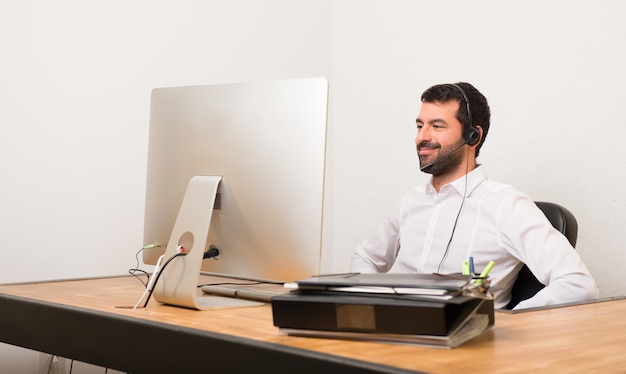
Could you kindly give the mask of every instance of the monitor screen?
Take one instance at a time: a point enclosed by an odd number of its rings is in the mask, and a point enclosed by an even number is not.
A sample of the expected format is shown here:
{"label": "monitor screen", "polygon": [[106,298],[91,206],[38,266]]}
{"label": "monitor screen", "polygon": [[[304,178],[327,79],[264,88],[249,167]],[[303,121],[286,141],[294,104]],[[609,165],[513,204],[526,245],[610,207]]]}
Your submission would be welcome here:
{"label": "monitor screen", "polygon": [[[328,83],[325,78],[301,79],[246,83],[157,88],[152,91],[151,102],[144,236],[144,244],[162,246],[144,250],[143,259],[146,264],[155,264],[166,248],[185,242],[191,231],[196,251],[218,248],[219,258],[201,260],[201,271],[263,280],[290,281],[319,274],[321,259]],[[215,197],[209,196],[212,204],[206,212],[200,202],[188,202],[200,212],[183,213],[182,205],[192,179],[199,176],[218,176]],[[205,244],[204,236],[184,227],[172,235],[175,224],[183,226],[203,219],[210,220]],[[201,196],[211,195],[210,188],[208,193],[200,192]]]}

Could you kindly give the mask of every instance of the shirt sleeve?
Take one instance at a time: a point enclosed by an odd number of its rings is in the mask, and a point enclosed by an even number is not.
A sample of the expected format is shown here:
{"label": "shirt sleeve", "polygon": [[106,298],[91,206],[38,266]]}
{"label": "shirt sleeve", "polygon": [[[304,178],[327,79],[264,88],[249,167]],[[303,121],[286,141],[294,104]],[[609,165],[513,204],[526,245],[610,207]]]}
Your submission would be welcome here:
{"label": "shirt sleeve", "polygon": [[397,256],[400,246],[399,228],[403,202],[406,198],[405,196],[398,204],[394,210],[387,215],[384,221],[378,228],[374,235],[358,244],[356,250],[351,258],[351,271],[362,273],[381,273],[389,271],[393,265]]}
{"label": "shirt sleeve", "polygon": [[506,202],[500,215],[500,220],[505,238],[503,240],[509,251],[521,261],[526,264],[537,279],[546,286],[533,297],[519,303],[514,309],[521,309],[565,303],[587,301],[598,297],[598,290],[595,282],[578,253],[571,245],[565,236],[555,229],[542,212],[529,197],[519,194]]}

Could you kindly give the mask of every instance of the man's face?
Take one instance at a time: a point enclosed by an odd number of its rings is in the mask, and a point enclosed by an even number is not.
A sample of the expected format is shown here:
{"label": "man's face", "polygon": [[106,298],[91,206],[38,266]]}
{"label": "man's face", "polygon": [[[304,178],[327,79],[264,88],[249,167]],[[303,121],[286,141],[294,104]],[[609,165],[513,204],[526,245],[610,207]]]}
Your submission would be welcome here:
{"label": "man's face", "polygon": [[464,153],[461,149],[464,145],[464,141],[462,137],[462,125],[455,116],[460,104],[456,101],[449,101],[444,103],[438,102],[424,102],[416,121],[418,132],[415,140],[421,168],[427,167],[422,171],[438,176],[453,172],[463,163]]}

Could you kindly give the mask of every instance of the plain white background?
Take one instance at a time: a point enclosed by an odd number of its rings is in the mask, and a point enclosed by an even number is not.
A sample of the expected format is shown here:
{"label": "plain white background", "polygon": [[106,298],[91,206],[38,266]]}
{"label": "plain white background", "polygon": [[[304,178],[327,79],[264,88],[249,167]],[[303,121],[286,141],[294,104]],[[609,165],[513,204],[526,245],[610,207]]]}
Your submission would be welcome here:
{"label": "plain white background", "polygon": [[[493,180],[510,183],[537,200],[550,200],[567,206],[579,220],[578,250],[596,279],[602,296],[624,295],[622,230],[626,227],[626,180],[624,146],[626,142],[626,72],[626,22],[626,3],[618,0],[439,1],[327,0],[146,1],[33,1],[1,0],[0,5],[0,250],[0,279],[1,283],[120,274],[135,266],[135,253],[142,245],[142,235],[150,89],[160,87],[325,76],[331,81],[323,271],[347,271],[350,255],[359,241],[371,234],[387,212],[410,187],[426,183],[428,177],[419,173],[413,140],[421,92],[433,84],[468,80],[486,95],[492,107],[492,128],[479,158]],[[0,353],[3,369],[15,373],[35,373],[37,354],[2,344]]]}

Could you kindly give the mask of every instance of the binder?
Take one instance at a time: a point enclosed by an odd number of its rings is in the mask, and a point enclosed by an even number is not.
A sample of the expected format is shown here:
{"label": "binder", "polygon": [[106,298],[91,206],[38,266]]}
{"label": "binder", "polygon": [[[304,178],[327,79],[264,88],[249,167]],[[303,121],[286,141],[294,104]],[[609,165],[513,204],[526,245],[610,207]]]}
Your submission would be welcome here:
{"label": "binder", "polygon": [[[390,274],[386,277],[381,275],[360,274],[350,276],[332,276],[314,277],[295,282],[295,289],[289,293],[271,298],[274,325],[278,327],[281,333],[289,335],[366,340],[374,340],[453,348],[487,331],[494,325],[494,303],[490,294],[475,295],[463,294],[470,280],[437,278],[441,276],[413,274]],[[334,287],[379,287],[439,290],[445,293],[436,297],[429,293],[419,294],[378,293],[334,291]]]}
{"label": "binder", "polygon": [[349,273],[345,274],[321,275],[308,278],[287,284],[286,287],[293,290],[308,291],[319,291],[373,294],[418,295],[452,295],[459,294],[470,282],[471,276],[451,276],[436,274],[398,273]]}

